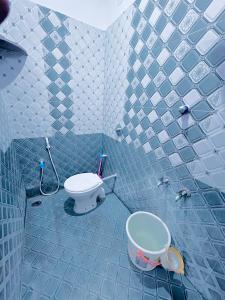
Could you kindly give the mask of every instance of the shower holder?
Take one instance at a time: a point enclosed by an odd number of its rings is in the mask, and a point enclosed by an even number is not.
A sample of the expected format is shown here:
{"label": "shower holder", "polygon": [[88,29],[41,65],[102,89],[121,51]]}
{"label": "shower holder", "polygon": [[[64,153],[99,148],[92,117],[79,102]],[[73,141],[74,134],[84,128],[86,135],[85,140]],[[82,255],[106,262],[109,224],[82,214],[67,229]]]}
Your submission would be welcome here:
{"label": "shower holder", "polygon": [[187,189],[184,189],[180,190],[177,194],[176,198],[176,202],[182,199],[185,199],[191,197],[191,192]]}
{"label": "shower holder", "polygon": [[167,177],[161,176],[163,177],[159,178],[157,185],[159,187],[163,185],[167,185],[169,183],[169,179]]}
{"label": "shower holder", "polygon": [[121,127],[117,127],[115,130],[116,133],[118,137],[121,137],[122,135],[122,128]]}

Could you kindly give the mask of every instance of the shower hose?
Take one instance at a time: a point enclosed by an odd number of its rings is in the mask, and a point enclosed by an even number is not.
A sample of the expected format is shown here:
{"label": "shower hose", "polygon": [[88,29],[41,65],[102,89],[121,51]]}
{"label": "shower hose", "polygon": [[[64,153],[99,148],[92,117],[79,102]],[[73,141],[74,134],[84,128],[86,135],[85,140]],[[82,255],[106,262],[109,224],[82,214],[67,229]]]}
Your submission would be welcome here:
{"label": "shower hose", "polygon": [[41,170],[40,183],[40,191],[42,195],[46,196],[50,196],[56,194],[58,191],[60,186],[60,182],[58,174],[53,160],[52,157],[50,149],[51,148],[49,142],[48,138],[45,138],[46,144],[46,149],[48,153],[53,169],[57,180],[57,186],[56,190],[50,193],[45,193],[42,188],[43,179],[44,173],[44,165],[41,166]]}

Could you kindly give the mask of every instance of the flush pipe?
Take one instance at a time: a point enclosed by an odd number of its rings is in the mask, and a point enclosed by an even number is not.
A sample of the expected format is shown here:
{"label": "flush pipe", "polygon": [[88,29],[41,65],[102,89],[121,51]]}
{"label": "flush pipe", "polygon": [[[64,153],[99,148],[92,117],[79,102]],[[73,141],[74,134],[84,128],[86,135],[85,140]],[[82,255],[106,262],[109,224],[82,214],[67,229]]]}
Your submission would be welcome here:
{"label": "flush pipe", "polygon": [[48,153],[50,160],[51,163],[57,180],[57,186],[56,190],[50,193],[45,193],[42,188],[43,181],[44,171],[45,164],[44,161],[40,161],[41,176],[40,179],[40,193],[45,196],[50,196],[56,194],[58,191],[60,186],[60,182],[58,174],[53,160],[52,157],[50,149],[51,147],[49,141],[49,140],[46,136],[45,140],[46,144],[46,149]]}

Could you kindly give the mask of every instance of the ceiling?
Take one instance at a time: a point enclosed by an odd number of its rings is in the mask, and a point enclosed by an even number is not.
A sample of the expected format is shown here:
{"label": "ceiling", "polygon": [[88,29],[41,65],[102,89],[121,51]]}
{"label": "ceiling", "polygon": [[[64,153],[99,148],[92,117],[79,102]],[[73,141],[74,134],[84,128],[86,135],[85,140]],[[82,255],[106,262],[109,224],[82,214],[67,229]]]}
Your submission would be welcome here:
{"label": "ceiling", "polygon": [[122,13],[124,11],[135,1],[133,0],[62,0],[31,0],[34,2],[52,9],[60,12],[70,17],[101,29],[106,30]]}

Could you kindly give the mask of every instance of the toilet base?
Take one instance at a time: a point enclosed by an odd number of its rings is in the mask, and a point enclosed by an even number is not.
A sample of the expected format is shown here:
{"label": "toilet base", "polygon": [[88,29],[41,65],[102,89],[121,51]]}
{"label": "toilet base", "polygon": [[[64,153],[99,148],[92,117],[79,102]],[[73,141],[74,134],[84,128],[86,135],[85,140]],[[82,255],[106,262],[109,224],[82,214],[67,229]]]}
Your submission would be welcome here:
{"label": "toilet base", "polygon": [[87,203],[86,203],[85,207],[80,207],[80,206],[76,204],[76,200],[75,199],[74,212],[78,214],[83,214],[88,212],[96,208],[97,206],[97,201],[94,202],[96,203],[90,203],[88,206]]}
{"label": "toilet base", "polygon": [[90,195],[87,197],[80,197],[74,198],[75,202],[74,207],[74,212],[78,214],[83,214],[88,212],[96,208],[97,206],[97,200],[98,198],[103,199],[105,198],[105,193],[104,188],[100,187],[100,188],[91,195]]}

